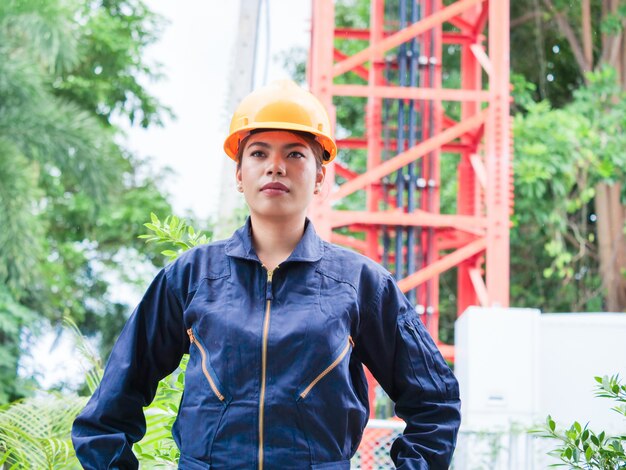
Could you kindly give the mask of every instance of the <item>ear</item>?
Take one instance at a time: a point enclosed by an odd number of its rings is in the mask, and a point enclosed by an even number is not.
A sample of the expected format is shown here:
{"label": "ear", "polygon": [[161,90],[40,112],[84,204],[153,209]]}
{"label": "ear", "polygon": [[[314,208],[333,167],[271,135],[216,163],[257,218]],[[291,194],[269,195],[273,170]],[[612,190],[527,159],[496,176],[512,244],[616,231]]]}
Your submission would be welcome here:
{"label": "ear", "polygon": [[236,182],[237,184],[241,184],[242,182],[241,167],[240,167],[236,169],[235,178],[236,176]]}
{"label": "ear", "polygon": [[324,166],[322,166],[320,170],[317,172],[316,177],[316,185],[317,183],[320,187],[323,186],[325,179],[326,171],[326,167]]}

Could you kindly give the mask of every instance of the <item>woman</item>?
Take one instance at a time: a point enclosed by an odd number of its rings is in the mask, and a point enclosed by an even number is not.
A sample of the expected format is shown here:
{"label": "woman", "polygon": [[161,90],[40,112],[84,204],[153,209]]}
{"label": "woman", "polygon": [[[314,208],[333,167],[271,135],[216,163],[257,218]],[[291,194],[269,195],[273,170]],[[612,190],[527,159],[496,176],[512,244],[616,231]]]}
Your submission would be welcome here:
{"label": "woman", "polygon": [[408,423],[403,435],[395,441],[390,452],[398,469],[445,469],[449,464],[460,420],[457,382],[409,303],[387,271],[365,257],[319,239],[305,213],[324,182],[325,166],[337,154],[327,114],[317,98],[286,80],[254,92],[244,99],[232,119],[231,131],[224,145],[226,153],[237,162],[236,181],[251,211],[246,224],[229,239],[191,249],[157,275],[122,332],[111,355],[101,385],[74,424],[73,439],[77,454],[85,468],[138,468],[130,447],[146,432],[142,408],[153,399],[158,381],[175,369],[184,353],[190,353],[183,398],[172,434],[181,450],[180,469],[264,468],[269,469],[348,469],[369,415],[367,385],[362,366],[366,365],[396,404],[396,414]]}

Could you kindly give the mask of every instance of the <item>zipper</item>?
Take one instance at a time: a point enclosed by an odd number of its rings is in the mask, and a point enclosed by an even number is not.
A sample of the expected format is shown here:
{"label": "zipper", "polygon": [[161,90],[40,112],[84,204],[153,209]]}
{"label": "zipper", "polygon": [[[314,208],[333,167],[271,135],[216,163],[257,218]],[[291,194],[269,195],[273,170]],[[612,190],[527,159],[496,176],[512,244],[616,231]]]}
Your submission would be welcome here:
{"label": "zipper", "polygon": [[272,270],[268,270],[263,266],[267,271],[266,300],[266,307],[263,325],[262,348],[262,359],[261,382],[261,386],[259,402],[259,438],[258,461],[258,469],[263,470],[264,448],[264,406],[266,387],[267,348],[271,307],[271,300],[273,299],[272,286],[272,280],[274,272],[278,266]]}
{"label": "zipper", "polygon": [[304,399],[318,382],[334,369],[343,359],[349,351],[351,347],[354,347],[354,343],[351,336],[348,336],[346,344],[344,348],[337,358],[323,371],[300,393],[300,398]]}
{"label": "zipper", "polygon": [[225,398],[220,392],[215,383],[215,382],[208,371],[207,366],[206,368],[207,357],[206,353],[203,347],[197,339],[196,339],[192,329],[190,328],[186,331],[190,338],[190,342],[196,346],[200,352],[202,359],[201,363],[203,372],[212,390],[219,400],[223,402]]}

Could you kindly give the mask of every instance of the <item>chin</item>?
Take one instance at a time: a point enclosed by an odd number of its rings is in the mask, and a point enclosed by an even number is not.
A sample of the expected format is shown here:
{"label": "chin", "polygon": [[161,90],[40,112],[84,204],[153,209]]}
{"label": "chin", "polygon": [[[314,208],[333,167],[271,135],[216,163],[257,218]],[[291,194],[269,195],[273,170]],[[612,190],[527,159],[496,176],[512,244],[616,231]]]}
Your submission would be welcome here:
{"label": "chin", "polygon": [[266,207],[250,207],[250,213],[256,216],[266,218],[289,218],[301,215],[302,214],[306,214],[306,208],[302,209],[301,208],[285,207],[281,207],[277,204],[274,204],[268,207],[268,205],[262,205]]}

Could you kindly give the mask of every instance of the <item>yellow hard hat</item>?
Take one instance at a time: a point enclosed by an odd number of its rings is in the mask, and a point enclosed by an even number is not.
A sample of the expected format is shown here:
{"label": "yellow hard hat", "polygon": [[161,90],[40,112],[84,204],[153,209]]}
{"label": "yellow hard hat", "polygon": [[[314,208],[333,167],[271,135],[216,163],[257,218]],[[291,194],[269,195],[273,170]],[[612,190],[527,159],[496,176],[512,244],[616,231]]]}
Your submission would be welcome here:
{"label": "yellow hard hat", "polygon": [[329,116],[321,102],[311,93],[301,88],[291,80],[279,80],[252,92],[242,100],[232,117],[229,134],[224,143],[224,150],[229,157],[235,161],[240,142],[254,130],[263,129],[271,129],[307,132],[314,135],[324,150],[324,164],[328,163],[333,160],[337,152],[337,148],[332,135]]}

